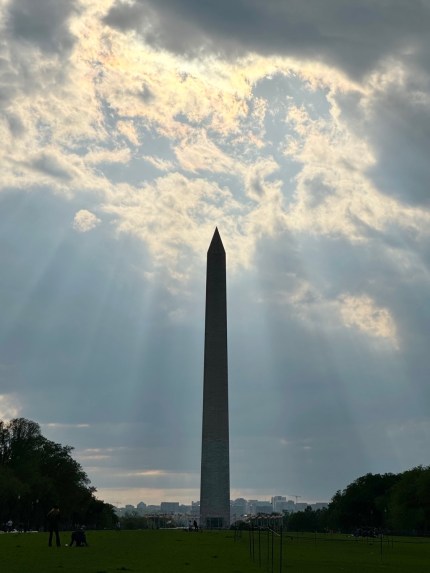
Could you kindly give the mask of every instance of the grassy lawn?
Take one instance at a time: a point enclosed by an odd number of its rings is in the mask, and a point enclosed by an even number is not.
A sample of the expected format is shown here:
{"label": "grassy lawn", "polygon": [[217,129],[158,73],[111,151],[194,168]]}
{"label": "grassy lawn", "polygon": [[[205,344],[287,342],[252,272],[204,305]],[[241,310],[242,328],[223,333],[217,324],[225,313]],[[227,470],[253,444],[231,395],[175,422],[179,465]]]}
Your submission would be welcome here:
{"label": "grassy lawn", "polygon": [[62,548],[48,547],[48,537],[47,533],[21,534],[0,534],[0,570],[9,573],[114,573],[120,572],[151,573],[249,573],[260,571],[258,565],[252,563],[249,557],[248,546],[243,542],[235,543],[232,532],[220,532],[190,533],[180,530],[168,530],[148,531],[95,531],[86,533],[89,547],[79,548],[65,547],[65,543],[70,543],[70,534],[63,532],[61,536]]}
{"label": "grassy lawn", "polygon": [[[415,538],[384,538],[381,545],[381,539],[356,539],[349,536],[289,534],[283,536],[282,553],[282,572],[287,573],[336,573],[340,572],[351,573],[428,573],[430,569],[430,540]],[[273,541],[273,570],[272,566],[272,539],[266,532],[262,532],[258,540],[258,532],[254,532],[254,538],[250,537],[245,531],[242,535],[243,542],[248,542],[248,551],[254,563],[261,566],[262,571],[270,572],[281,572],[279,561],[280,555],[280,538],[275,535]]]}
{"label": "grassy lawn", "polygon": [[[265,532],[254,532],[254,538],[247,532],[242,532],[241,538],[236,541],[232,532],[218,532],[190,533],[178,530],[154,531],[88,532],[89,548],[69,548],[64,545],[70,542],[70,534],[62,533],[62,548],[47,548],[47,534],[0,534],[0,553],[1,571],[12,573],[112,573],[120,572],[151,573],[234,573],[281,573],[279,560],[280,538],[273,536],[273,565],[272,560],[272,538]],[[289,573],[382,573],[428,573],[430,569],[430,540],[414,538],[404,538],[384,539],[382,546],[378,539],[368,540],[358,540],[345,536],[301,535],[289,534],[283,538],[282,573]]]}

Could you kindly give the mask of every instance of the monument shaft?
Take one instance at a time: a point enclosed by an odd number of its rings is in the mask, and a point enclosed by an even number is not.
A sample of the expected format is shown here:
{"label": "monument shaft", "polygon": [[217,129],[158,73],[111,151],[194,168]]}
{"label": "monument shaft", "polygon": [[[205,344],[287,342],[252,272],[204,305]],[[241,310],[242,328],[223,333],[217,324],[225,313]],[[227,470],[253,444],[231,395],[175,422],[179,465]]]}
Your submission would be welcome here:
{"label": "monument shaft", "polygon": [[204,371],[201,477],[200,512],[200,525],[204,528],[225,528],[230,526],[230,487],[229,462],[228,379],[227,342],[226,272],[226,254],[218,230],[216,229],[207,254],[206,303],[205,329]]}

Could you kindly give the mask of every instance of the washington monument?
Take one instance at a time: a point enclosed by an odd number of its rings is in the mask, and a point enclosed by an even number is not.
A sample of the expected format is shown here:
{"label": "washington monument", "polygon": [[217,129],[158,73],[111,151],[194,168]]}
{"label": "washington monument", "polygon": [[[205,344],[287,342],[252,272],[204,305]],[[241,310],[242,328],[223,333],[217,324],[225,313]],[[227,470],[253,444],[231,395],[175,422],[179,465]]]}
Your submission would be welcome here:
{"label": "washington monument", "polygon": [[228,389],[227,338],[226,279],[226,254],[218,230],[216,228],[207,255],[206,300],[205,329],[204,368],[202,444],[200,509],[200,524],[202,528],[228,528],[230,524],[230,499]]}

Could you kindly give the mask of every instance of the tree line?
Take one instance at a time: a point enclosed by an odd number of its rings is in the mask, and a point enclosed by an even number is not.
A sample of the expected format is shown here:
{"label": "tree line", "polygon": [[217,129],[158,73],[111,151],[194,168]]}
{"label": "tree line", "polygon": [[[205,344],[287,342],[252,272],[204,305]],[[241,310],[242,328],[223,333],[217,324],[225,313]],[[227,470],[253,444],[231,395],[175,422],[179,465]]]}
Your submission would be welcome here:
{"label": "tree line", "polygon": [[371,534],[383,532],[423,534],[430,533],[430,467],[419,466],[398,474],[367,474],[355,480],[344,489],[336,492],[327,509],[313,511],[310,506],[304,511],[284,515],[283,524],[289,531],[339,531],[348,533]]}
{"label": "tree line", "polygon": [[[23,529],[38,529],[44,526],[46,515],[52,506],[58,504],[61,508],[63,527],[71,527],[80,524],[96,528],[113,527],[118,521],[113,506],[97,499],[95,495],[96,489],[90,485],[90,481],[80,464],[71,456],[73,448],[53,442],[42,435],[39,424],[24,418],[16,418],[7,423],[0,420],[0,527],[10,520]],[[401,473],[367,474],[358,478],[344,489],[336,492],[327,509],[313,511],[309,506],[305,511],[284,514],[282,520],[284,528],[291,531],[325,531],[360,532],[391,531],[397,533],[430,533],[430,467],[419,466]]]}
{"label": "tree line", "polygon": [[53,505],[59,505],[61,509],[61,521],[64,527],[72,527],[82,523],[88,527],[101,528],[114,526],[117,520],[113,506],[95,498],[96,489],[90,485],[90,480],[80,465],[71,455],[73,448],[68,445],[64,446],[47,439],[42,434],[38,423],[23,418],[16,418],[7,423],[0,420],[0,527],[10,520],[18,527],[24,530],[38,529],[44,526],[47,513]]}

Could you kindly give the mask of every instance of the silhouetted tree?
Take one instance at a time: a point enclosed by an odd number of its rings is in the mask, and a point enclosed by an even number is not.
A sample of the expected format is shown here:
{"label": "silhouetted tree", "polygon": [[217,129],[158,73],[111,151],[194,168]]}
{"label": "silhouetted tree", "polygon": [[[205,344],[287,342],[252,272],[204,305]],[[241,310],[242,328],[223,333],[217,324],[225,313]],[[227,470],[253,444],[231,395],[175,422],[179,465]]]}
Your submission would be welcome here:
{"label": "silhouetted tree", "polygon": [[345,531],[353,531],[360,528],[390,529],[396,532],[430,532],[430,467],[420,466],[399,474],[367,474],[359,478],[346,487],[343,491],[337,491],[328,507],[327,521],[329,528]]}
{"label": "silhouetted tree", "polygon": [[430,467],[425,468],[419,466],[401,474],[399,481],[392,488],[388,505],[388,523],[394,530],[401,531],[427,532],[430,531]]}
{"label": "silhouetted tree", "polygon": [[95,498],[95,488],[90,486],[90,480],[80,465],[71,455],[73,448],[69,446],[63,446],[42,436],[39,424],[24,418],[16,418],[7,423],[0,421],[0,524],[10,519],[25,528],[42,526],[48,510],[57,502],[61,507],[63,525],[72,525],[78,523],[104,527],[112,526],[116,521],[113,507]]}
{"label": "silhouetted tree", "polygon": [[304,532],[325,531],[326,527],[326,523],[327,509],[319,509],[315,511],[309,506],[303,511],[291,513],[284,517],[284,523],[289,531],[300,531]]}

